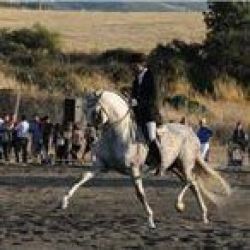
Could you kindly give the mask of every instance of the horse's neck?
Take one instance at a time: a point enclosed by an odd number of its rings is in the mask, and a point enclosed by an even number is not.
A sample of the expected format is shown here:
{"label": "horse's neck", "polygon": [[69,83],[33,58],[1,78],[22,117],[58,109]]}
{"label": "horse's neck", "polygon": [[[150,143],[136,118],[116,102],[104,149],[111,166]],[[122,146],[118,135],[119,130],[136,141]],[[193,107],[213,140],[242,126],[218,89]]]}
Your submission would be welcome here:
{"label": "horse's neck", "polygon": [[131,128],[131,124],[132,124],[129,116],[127,117],[122,121],[118,124],[117,124],[115,128],[114,128],[116,133],[122,140],[123,141],[128,141],[130,138]]}
{"label": "horse's neck", "polygon": [[[136,134],[137,130],[135,125],[133,121],[127,105],[125,101],[121,100],[119,96],[114,96],[113,93],[109,96],[106,92],[106,95],[103,100],[103,105],[108,113],[108,114],[110,121],[109,130],[108,128],[107,134],[108,136],[112,136],[122,143],[129,143],[131,140],[131,136]],[[109,101],[112,99],[112,102]]]}
{"label": "horse's neck", "polygon": [[117,124],[113,125],[111,124],[109,129],[109,133],[113,134],[114,137],[122,143],[125,143],[129,141],[131,136],[132,121],[131,121],[129,116],[125,118]]}

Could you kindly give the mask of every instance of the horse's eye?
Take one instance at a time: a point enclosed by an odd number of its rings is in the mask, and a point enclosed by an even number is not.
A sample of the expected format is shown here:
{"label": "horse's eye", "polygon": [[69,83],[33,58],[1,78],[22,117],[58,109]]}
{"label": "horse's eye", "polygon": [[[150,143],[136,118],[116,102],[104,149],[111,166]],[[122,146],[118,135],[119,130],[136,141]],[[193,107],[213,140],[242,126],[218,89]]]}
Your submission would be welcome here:
{"label": "horse's eye", "polygon": [[100,110],[98,111],[96,111],[95,114],[95,122],[98,124],[102,122],[102,115]]}

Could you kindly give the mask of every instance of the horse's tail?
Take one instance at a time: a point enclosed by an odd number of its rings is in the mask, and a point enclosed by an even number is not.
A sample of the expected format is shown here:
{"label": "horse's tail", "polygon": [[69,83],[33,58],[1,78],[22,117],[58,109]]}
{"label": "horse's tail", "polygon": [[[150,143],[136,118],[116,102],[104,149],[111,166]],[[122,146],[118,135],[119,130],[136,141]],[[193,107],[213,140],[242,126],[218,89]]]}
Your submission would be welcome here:
{"label": "horse's tail", "polygon": [[230,186],[221,176],[221,175],[207,164],[200,155],[197,158],[196,162],[197,164],[194,170],[196,177],[197,182],[203,194],[210,200],[214,203],[218,205],[223,197],[228,196],[231,194],[231,190]]}

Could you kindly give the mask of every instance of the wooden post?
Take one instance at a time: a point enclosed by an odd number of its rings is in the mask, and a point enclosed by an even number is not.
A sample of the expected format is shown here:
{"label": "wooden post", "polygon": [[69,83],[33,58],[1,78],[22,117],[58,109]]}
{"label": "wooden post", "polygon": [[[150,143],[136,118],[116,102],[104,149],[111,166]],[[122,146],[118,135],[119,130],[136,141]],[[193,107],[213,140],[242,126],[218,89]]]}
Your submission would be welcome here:
{"label": "wooden post", "polygon": [[13,116],[14,122],[18,120],[17,119],[19,111],[20,104],[21,98],[21,91],[20,89],[17,93],[16,100],[16,102]]}

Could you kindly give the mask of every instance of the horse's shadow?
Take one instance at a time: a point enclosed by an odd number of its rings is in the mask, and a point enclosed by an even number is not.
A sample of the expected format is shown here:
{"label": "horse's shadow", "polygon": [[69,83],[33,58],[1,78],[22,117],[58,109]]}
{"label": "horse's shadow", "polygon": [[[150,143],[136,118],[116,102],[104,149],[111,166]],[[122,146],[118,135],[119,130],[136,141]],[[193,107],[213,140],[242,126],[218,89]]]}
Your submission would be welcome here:
{"label": "horse's shadow", "polygon": [[[56,176],[42,176],[38,175],[34,176],[6,175],[4,176],[0,176],[0,186],[19,187],[17,188],[32,187],[40,188],[51,187],[71,187],[75,182],[77,178],[73,176],[60,177]],[[95,178],[87,183],[86,183],[85,187],[106,188],[125,187],[129,187],[133,185],[131,180],[127,177],[100,177]],[[162,187],[175,188],[180,186],[182,184],[178,180],[172,179],[162,179],[153,178],[151,179],[144,179],[144,186],[157,187]]]}

